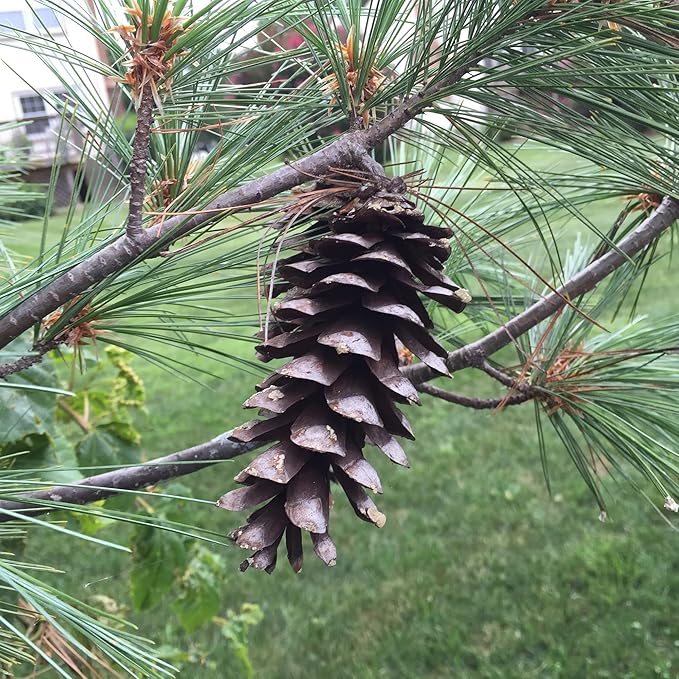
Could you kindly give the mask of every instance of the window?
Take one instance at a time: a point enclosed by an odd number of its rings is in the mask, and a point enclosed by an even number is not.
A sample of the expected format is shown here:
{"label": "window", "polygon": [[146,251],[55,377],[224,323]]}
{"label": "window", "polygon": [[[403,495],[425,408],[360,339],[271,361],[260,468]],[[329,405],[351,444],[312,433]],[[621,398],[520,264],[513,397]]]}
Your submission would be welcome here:
{"label": "window", "polygon": [[36,136],[44,133],[49,130],[49,122],[46,104],[45,100],[39,95],[26,95],[19,98],[22,111],[23,117],[27,119],[32,119],[25,127],[26,136]]}
{"label": "window", "polygon": [[22,11],[0,11],[0,25],[6,27],[25,30],[26,26],[24,15]]}
{"label": "window", "polygon": [[35,27],[40,31],[46,31],[59,30],[61,29],[59,21],[54,11],[50,8],[36,8],[35,11],[37,16],[33,16]]}
{"label": "window", "polygon": [[11,11],[0,11],[0,26],[11,29],[35,31],[42,33],[49,32],[62,31],[62,29],[57,15],[53,9],[45,7],[32,7],[32,9]]}
{"label": "window", "polygon": [[26,96],[20,97],[20,101],[23,113],[26,118],[29,114],[38,113],[46,114],[46,107],[45,102],[41,96],[37,95],[30,95]]}

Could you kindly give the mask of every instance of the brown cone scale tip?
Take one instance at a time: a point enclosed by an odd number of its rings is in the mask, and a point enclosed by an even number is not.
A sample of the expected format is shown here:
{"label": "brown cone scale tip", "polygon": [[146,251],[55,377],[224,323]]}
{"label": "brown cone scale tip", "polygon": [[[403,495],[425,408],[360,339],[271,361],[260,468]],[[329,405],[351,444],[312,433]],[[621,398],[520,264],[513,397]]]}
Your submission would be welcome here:
{"label": "brown cone scale tip", "polygon": [[332,480],[341,489],[358,517],[381,528],[387,520],[364,489],[381,494],[381,480],[362,452],[367,442],[378,447],[393,463],[408,466],[407,456],[394,436],[413,439],[412,429],[396,404],[420,403],[416,389],[400,371],[398,343],[433,369],[446,375],[445,350],[429,332],[433,325],[421,300],[425,296],[456,312],[461,312],[469,300],[468,292],[454,284],[442,271],[450,252],[448,228],[425,225],[422,213],[401,194],[376,189],[368,198],[355,198],[312,225],[305,238],[294,237],[298,253],[276,264],[282,283],[275,288],[286,293],[272,308],[273,321],[257,355],[263,360],[290,358],[265,380],[243,406],[260,409],[262,418],[236,429],[231,436],[241,442],[273,442],[235,478],[244,486],[221,497],[217,505],[232,512],[258,507],[230,537],[241,547],[254,552],[240,566],[273,572],[280,543],[284,542],[291,567],[299,573],[303,560],[303,532],[310,533],[312,549],[326,565],[334,565],[338,554],[329,533]]}

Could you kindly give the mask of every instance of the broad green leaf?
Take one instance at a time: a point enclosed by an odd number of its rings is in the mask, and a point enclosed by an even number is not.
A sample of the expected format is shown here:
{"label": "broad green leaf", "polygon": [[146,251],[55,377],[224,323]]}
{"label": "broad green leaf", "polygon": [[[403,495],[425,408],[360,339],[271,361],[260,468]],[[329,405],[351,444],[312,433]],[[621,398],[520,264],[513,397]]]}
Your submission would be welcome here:
{"label": "broad green leaf", "polygon": [[[94,535],[99,531],[104,528],[111,525],[114,521],[103,516],[99,516],[94,513],[73,512],[72,515],[77,522],[80,529],[85,535]],[[104,501],[100,501],[92,504],[91,506],[103,507],[105,503]]]}
{"label": "broad green leaf", "polygon": [[56,426],[52,443],[52,451],[49,458],[54,460],[53,465],[56,468],[51,468],[45,471],[41,476],[41,480],[57,483],[72,483],[83,477],[83,474],[77,471],[78,461],[75,449],[73,443],[66,438],[62,427]]}
{"label": "broad green leaf", "polygon": [[112,466],[123,464],[133,464],[139,461],[139,451],[138,447],[120,438],[108,427],[99,427],[86,435],[76,446],[76,451],[79,464],[83,467]]}
{"label": "broad green leaf", "polygon": [[[187,513],[192,512],[190,504],[187,500],[176,499],[176,497],[163,497],[155,501],[154,505],[157,515],[168,521],[185,522],[187,517]],[[177,480],[163,485],[163,493],[169,496],[174,496],[190,498],[194,496],[190,487]]]}
{"label": "broad green leaf", "polygon": [[263,612],[257,604],[245,603],[241,607],[240,612],[229,611],[221,627],[221,633],[231,645],[234,655],[239,662],[245,676],[250,679],[254,676],[254,669],[249,654],[248,639],[250,627],[258,625],[263,620]]}
{"label": "broad green leaf", "polygon": [[147,610],[157,605],[172,587],[177,576],[181,574],[186,566],[187,554],[183,539],[175,534],[160,531],[150,526],[144,526],[136,531],[132,544],[134,564],[130,574],[130,588],[133,605],[137,611]]}
{"label": "broad green leaf", "polygon": [[217,554],[196,543],[187,569],[182,578],[182,593],[174,603],[172,607],[185,631],[190,634],[218,614],[221,606],[221,592],[225,576],[225,564],[223,559]]}
{"label": "broad green leaf", "polygon": [[[57,433],[54,412],[56,400],[56,393],[41,391],[42,387],[53,388],[56,384],[56,378],[50,362],[46,362],[8,378],[9,388],[0,389],[0,456],[22,453],[27,453],[13,458],[11,465],[17,468],[28,468],[42,466],[57,462],[52,445]],[[20,352],[27,348],[26,342],[21,341],[11,344],[12,352]]]}

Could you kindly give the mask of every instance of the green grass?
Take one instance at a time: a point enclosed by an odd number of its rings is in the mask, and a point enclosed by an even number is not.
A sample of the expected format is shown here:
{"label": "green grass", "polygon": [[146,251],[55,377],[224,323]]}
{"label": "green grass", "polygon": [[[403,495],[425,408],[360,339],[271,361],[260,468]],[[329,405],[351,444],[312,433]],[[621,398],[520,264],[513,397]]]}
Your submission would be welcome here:
{"label": "green grass", "polygon": [[[424,406],[408,413],[419,439],[406,445],[413,468],[399,469],[370,451],[386,491],[379,503],[388,520],[382,531],[357,521],[339,492],[331,529],[339,550],[338,566],[329,570],[309,554],[302,574],[294,576],[283,561],[273,576],[236,570],[244,554],[236,548],[223,550],[230,569],[220,604],[223,614],[247,601],[261,605],[265,620],[250,633],[250,653],[256,676],[286,679],[326,676],[335,678],[428,677],[492,678],[679,677],[679,625],[673,607],[679,593],[679,538],[649,505],[625,487],[609,482],[611,521],[600,523],[596,505],[554,436],[547,437],[554,489],[550,498],[542,477],[531,404],[497,414],[472,412],[425,397]],[[224,367],[222,378],[208,378],[203,385],[179,379],[138,360],[134,363],[146,382],[151,416],[142,427],[146,457],[163,455],[223,432],[246,418],[239,405],[253,391],[253,376]],[[117,553],[51,538],[30,544],[30,556],[63,568],[60,584],[78,597],[113,596],[125,605],[129,560]],[[234,653],[212,624],[190,637],[177,634],[168,603],[145,615],[131,615],[144,633],[174,647],[211,649],[203,662],[187,666],[180,676],[201,679],[243,677]],[[640,310],[663,315],[674,306],[676,266],[660,263],[644,294]],[[214,499],[233,486],[232,477],[246,462],[240,459],[183,479],[196,496]],[[208,507],[191,509],[186,522],[199,521],[225,534],[237,524],[236,516]],[[455,375],[455,389],[472,394],[494,393],[486,377],[468,370]],[[603,228],[612,221],[610,205],[592,215]],[[228,349],[247,358],[251,345],[227,342]],[[208,367],[207,359],[196,357],[195,364]],[[27,242],[33,232],[30,224],[23,233]],[[167,358],[178,355],[168,348]]]}

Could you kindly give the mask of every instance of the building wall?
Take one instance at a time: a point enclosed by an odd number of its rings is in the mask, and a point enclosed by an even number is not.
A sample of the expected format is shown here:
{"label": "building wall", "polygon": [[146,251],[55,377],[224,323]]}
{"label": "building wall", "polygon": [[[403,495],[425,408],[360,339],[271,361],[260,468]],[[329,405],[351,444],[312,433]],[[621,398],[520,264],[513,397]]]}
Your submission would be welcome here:
{"label": "building wall", "polygon": [[[88,103],[97,110],[107,111],[110,105],[109,89],[105,77],[89,71],[85,76],[83,68],[52,59],[46,64],[44,58],[17,41],[0,36],[0,122],[18,121],[28,116],[22,109],[21,98],[49,92],[56,94],[63,91],[62,78],[71,83],[77,83],[79,79],[87,78],[88,86],[80,89],[83,95],[87,92]],[[36,133],[36,127],[23,126],[11,132],[0,133],[0,144],[7,146],[25,145],[27,141],[32,144],[31,164],[44,165],[53,161],[59,123],[57,112],[47,104],[47,114],[54,117],[49,128]],[[53,38],[94,59],[101,58],[99,46],[93,37],[76,23],[58,15],[60,28],[49,29]],[[0,24],[12,12],[22,12],[27,31],[38,34],[39,30],[33,23],[33,19],[24,0],[0,0]],[[66,157],[62,161],[74,162],[74,157]],[[47,123],[43,123],[38,128],[45,128]],[[67,155],[74,156],[76,152],[72,151]],[[50,65],[58,71],[53,71]]]}

